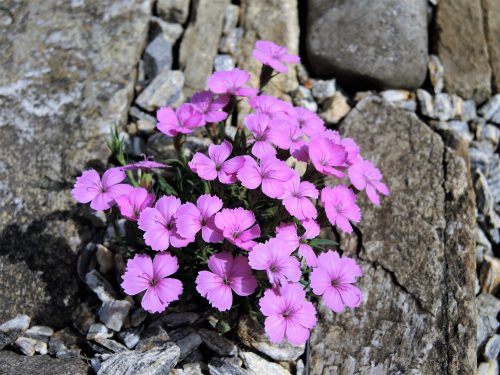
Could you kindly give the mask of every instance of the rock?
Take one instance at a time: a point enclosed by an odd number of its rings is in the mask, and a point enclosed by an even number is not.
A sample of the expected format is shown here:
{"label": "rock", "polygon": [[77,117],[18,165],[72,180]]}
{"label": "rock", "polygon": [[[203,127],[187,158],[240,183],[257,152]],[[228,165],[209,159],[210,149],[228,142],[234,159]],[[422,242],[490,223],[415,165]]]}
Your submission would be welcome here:
{"label": "rock", "polygon": [[45,326],[34,326],[26,330],[23,334],[23,336],[43,341],[48,341],[52,335],[53,335],[54,331],[52,328]]}
{"label": "rock", "polygon": [[478,225],[476,228],[476,263],[478,266],[482,264],[485,255],[493,256],[492,246],[486,235]]}
{"label": "rock", "polygon": [[87,375],[89,367],[81,359],[56,359],[45,355],[39,356],[28,357],[20,355],[7,351],[0,351],[0,373],[4,374],[15,375],[37,374],[38,375]]}
{"label": "rock", "polygon": [[137,98],[135,103],[146,110],[152,112],[163,106],[178,106],[183,100],[182,90],[184,83],[184,74],[180,71],[161,71]]}
{"label": "rock", "polygon": [[366,5],[363,1],[313,0],[308,6],[306,45],[311,72],[321,76],[336,76],[343,86],[364,85],[376,86],[382,88],[418,88],[426,77],[428,40],[427,31],[427,2],[423,0],[414,1],[404,4],[396,0],[388,0],[378,1],[370,6],[370,11],[366,12]]}
{"label": "rock", "polygon": [[135,327],[124,330],[120,331],[122,332],[117,333],[117,337],[119,338],[121,342],[123,342],[128,349],[131,349],[135,347],[139,341],[143,328],[142,326],[138,327]]}
{"label": "rock", "polygon": [[108,349],[114,353],[117,353],[128,352],[128,351],[127,347],[121,344],[114,340],[106,338],[101,337],[97,337],[93,340],[100,345]]}
{"label": "rock", "polygon": [[466,142],[469,143],[473,140],[473,136],[469,130],[468,124],[466,122],[458,121],[450,121],[446,122],[440,122],[437,126],[437,130],[440,131],[446,130],[453,131],[461,138]]}
{"label": "rock", "polygon": [[28,329],[31,321],[30,317],[24,314],[19,314],[14,318],[0,325],[0,332],[4,332],[5,333],[13,331],[24,331]]}
{"label": "rock", "polygon": [[86,279],[85,277],[86,282],[90,289],[94,291],[99,299],[103,302],[110,302],[116,300],[117,296],[116,292],[111,284],[96,270],[93,270],[86,274]]}
{"label": "rock", "polygon": [[496,360],[491,360],[493,361],[485,362],[481,363],[478,368],[477,375],[498,375],[499,373],[499,368],[498,361]]}
{"label": "rock", "polygon": [[232,29],[236,28],[239,22],[240,11],[240,7],[234,4],[230,4],[226,7],[225,12],[223,27],[223,32],[226,33],[230,32]]}
{"label": "rock", "polygon": [[[49,341],[49,352],[51,355],[55,355],[59,358],[65,357],[67,358],[72,356],[71,350],[77,349],[78,345],[81,340],[72,330],[68,328],[64,328],[63,330],[58,331],[53,334]],[[75,356],[79,358],[79,354]]]}
{"label": "rock", "polygon": [[96,257],[100,272],[104,274],[105,274],[114,269],[114,254],[109,249],[104,246],[100,244],[98,244],[96,248]]}
{"label": "rock", "polygon": [[335,94],[336,90],[336,82],[334,78],[330,80],[315,80],[313,84],[312,90],[312,94],[317,101],[321,103],[330,98]]}
{"label": "rock", "polygon": [[132,351],[128,351],[121,353],[117,353],[112,355],[102,362],[97,375],[113,375],[117,374],[130,375],[156,375],[169,374],[178,361],[180,352],[178,347],[170,342],[165,345],[144,352]]}
{"label": "rock", "polygon": [[237,329],[237,334],[242,343],[248,347],[252,348],[277,361],[294,361],[304,353],[305,346],[294,346],[285,341],[279,344],[272,344],[265,334],[261,325],[247,316],[243,316],[239,321]]}
{"label": "rock", "polygon": [[129,112],[129,116],[136,121],[138,131],[147,134],[152,134],[156,128],[156,118],[148,114],[143,112],[136,107],[131,107]]}
{"label": "rock", "polygon": [[202,369],[206,370],[207,369],[207,365],[198,363],[189,363],[184,365],[182,370],[178,370],[177,368],[175,374],[184,375],[203,375],[204,373]]}
{"label": "rock", "polygon": [[317,112],[318,108],[318,106],[313,97],[311,90],[303,86],[299,86],[297,90],[294,92],[293,99],[295,105],[303,107],[313,112]]}
{"label": "rock", "polygon": [[417,89],[416,94],[417,92],[417,97],[419,104],[420,111],[421,111],[423,115],[429,117],[433,118],[434,116],[434,102],[433,98],[430,93],[423,89]]}
{"label": "rock", "polygon": [[497,360],[500,352],[500,336],[499,334],[495,334],[494,336],[489,339],[485,346],[483,354],[485,358],[492,360]]}
{"label": "rock", "polygon": [[466,100],[468,101],[463,101],[463,105],[462,112],[460,115],[459,119],[463,121],[470,121],[476,118],[477,115],[475,102],[472,100]]}
{"label": "rock", "polygon": [[291,375],[291,373],[278,364],[269,361],[261,357],[254,353],[250,352],[245,352],[243,351],[238,354],[242,359],[245,367],[249,375],[271,374],[276,375]]}
{"label": "rock", "polygon": [[24,337],[19,337],[14,343],[14,344],[24,355],[29,356],[33,356],[35,353],[35,346],[37,343],[37,341],[33,339]]}
{"label": "rock", "polygon": [[136,347],[136,351],[147,351],[155,348],[156,347],[162,346],[170,340],[170,338],[166,331],[160,326],[153,326],[147,328],[141,336],[140,340]]}
{"label": "rock", "polygon": [[499,290],[500,284],[500,259],[486,255],[484,258],[484,262],[482,266],[480,271],[480,275],[481,291],[485,293],[489,293],[494,294]]}
{"label": "rock", "polygon": [[[86,163],[91,159],[94,166],[103,166],[110,154],[102,136],[109,133],[110,125],[125,126],[129,103],[133,95],[137,66],[144,47],[152,0],[141,0],[130,2],[122,0],[89,0],[84,2],[55,0],[28,2],[16,0],[8,3],[9,13],[14,21],[2,35],[0,46],[0,133],[0,271],[0,322],[20,312],[30,315],[37,324],[45,324],[56,328],[71,324],[71,313],[78,304],[78,278],[75,271],[78,250],[94,236],[96,229],[75,210],[76,205],[70,193],[75,177],[89,167]],[[36,183],[27,184],[26,176],[36,176]]]}
{"label": "rock", "polygon": [[109,328],[115,331],[120,331],[125,319],[126,318],[131,307],[130,301],[122,300],[118,300],[114,301],[104,302],[103,303],[99,311],[99,317],[101,321]]}
{"label": "rock", "polygon": [[174,22],[182,24],[186,22],[189,14],[189,8],[190,0],[158,0],[156,4],[156,11],[159,16],[163,19],[170,22]]}
{"label": "rock", "polygon": [[161,33],[152,40],[145,49],[143,58],[146,77],[152,79],[158,75],[162,71],[170,70],[172,67],[173,58],[172,53],[172,49],[173,45],[163,33]]}
{"label": "rock", "polygon": [[161,34],[173,45],[174,45],[183,33],[184,29],[181,24],[171,22],[167,22],[158,17],[151,17],[149,36],[150,39],[154,39],[157,36]]}
{"label": "rock", "polygon": [[399,108],[405,109],[413,112],[416,111],[417,104],[416,103],[415,96],[412,92],[405,90],[385,90],[380,93],[383,99],[388,102]]}
{"label": "rock", "polygon": [[325,122],[335,124],[339,122],[343,118],[347,115],[351,108],[348,102],[346,97],[338,90],[331,99],[326,100],[323,104],[323,111],[319,114],[321,118],[323,118]]}
{"label": "rock", "polygon": [[435,93],[437,94],[442,92],[444,85],[444,68],[438,56],[434,55],[430,55],[429,58],[428,65],[430,80],[433,87]]}
{"label": "rock", "polygon": [[240,43],[242,39],[244,32],[242,28],[233,28],[223,35],[220,40],[218,47],[219,52],[220,52],[234,56],[236,56],[239,50]]}
{"label": "rock", "polygon": [[498,35],[500,35],[500,3],[495,0],[486,0],[481,2],[483,9],[483,18],[485,29],[485,34],[488,45],[489,59],[492,71],[492,82],[495,92],[500,92],[500,46],[498,42]]}
{"label": "rock", "polygon": [[230,55],[217,55],[214,59],[214,67],[215,71],[224,71],[231,70],[235,67],[235,63],[233,59]]}
{"label": "rock", "polygon": [[489,141],[495,149],[496,149],[499,143],[500,137],[500,129],[497,127],[493,125],[488,124],[482,128],[480,133],[476,135],[479,141],[484,140]]}
{"label": "rock", "polygon": [[65,359],[77,359],[81,358],[81,350],[79,349],[63,349],[56,353],[56,358]]}
{"label": "rock", "polygon": [[476,192],[476,196],[477,208],[479,213],[478,217],[478,221],[488,226],[491,225],[495,228],[500,228],[500,216],[495,212],[494,205],[495,203],[488,185],[488,183],[484,175],[478,170],[475,175],[475,179],[474,188]]}
{"label": "rock", "polygon": [[299,359],[296,364],[296,375],[304,375],[305,373],[305,367],[304,362],[300,359]]}
{"label": "rock", "polygon": [[198,0],[194,11],[196,15],[187,27],[183,37],[180,49],[180,64],[184,69],[186,79],[184,91],[187,96],[191,96],[194,92],[202,90],[206,87],[206,80],[211,75],[213,67],[213,62],[217,52],[219,40],[221,36],[225,11],[230,2],[229,0]]}
{"label": "rock", "polygon": [[90,325],[88,332],[86,336],[87,340],[94,340],[97,338],[109,338],[113,336],[113,332],[110,332],[106,326],[102,324],[98,323],[95,323]]}
{"label": "rock", "polygon": [[191,325],[197,321],[200,317],[198,313],[192,312],[174,312],[172,313],[168,313],[160,318],[156,323],[163,325],[170,328],[175,328],[184,325]]}
{"label": "rock", "polygon": [[201,336],[194,332],[179,340],[175,340],[176,345],[180,348],[180,361],[184,360],[187,357],[197,349],[201,345],[202,341]]}
{"label": "rock", "polygon": [[93,313],[89,307],[85,303],[81,303],[78,307],[72,314],[73,324],[74,328],[81,334],[84,335],[88,332],[90,325],[95,322],[95,317]]}
{"label": "rock", "polygon": [[[479,109],[478,113],[482,116],[487,120],[491,120],[496,123],[500,123],[500,94],[496,94],[498,95],[493,96],[490,100]],[[497,117],[499,121],[495,121]]]}
{"label": "rock", "polygon": [[[476,369],[476,319],[474,285],[475,272],[474,223],[474,201],[465,144],[450,131],[440,136],[413,114],[385,103],[381,99],[373,96],[362,99],[343,121],[340,129],[342,136],[351,137],[360,145],[363,157],[373,161],[382,171],[385,181],[391,190],[391,195],[382,199],[381,206],[376,207],[368,202],[364,194],[357,196],[364,216],[358,227],[359,235],[343,235],[339,246],[347,256],[355,258],[360,264],[365,276],[357,283],[363,293],[362,305],[358,308],[336,315],[322,303],[318,306],[318,323],[311,335],[311,374],[320,374],[328,371],[342,373],[375,373],[386,374],[399,372],[438,373],[445,367],[449,373],[473,373]],[[397,226],[388,224],[398,222]]]}
{"label": "rock", "polygon": [[148,313],[140,307],[136,309],[135,309],[130,316],[130,324],[132,327],[136,327],[140,325],[140,324],[144,322],[148,315]]}
{"label": "rock", "polygon": [[208,365],[209,373],[211,375],[247,375],[247,372],[241,368],[233,365],[219,358],[213,358]]}
{"label": "rock", "polygon": [[434,101],[434,112],[432,117],[437,119],[441,121],[447,121],[453,118],[454,110],[451,95],[444,93],[440,93],[435,96]]}
{"label": "rock", "polygon": [[220,356],[235,356],[237,353],[237,348],[235,344],[230,340],[220,335],[217,331],[206,329],[200,329],[197,333],[199,334],[203,342],[209,349],[213,351]]}
{"label": "rock", "polygon": [[490,82],[491,76],[481,6],[481,0],[444,0],[439,2],[436,13],[436,47],[437,53],[444,67],[444,85],[447,92],[458,95],[465,99],[474,99],[476,103],[480,103],[487,99],[491,92]]}

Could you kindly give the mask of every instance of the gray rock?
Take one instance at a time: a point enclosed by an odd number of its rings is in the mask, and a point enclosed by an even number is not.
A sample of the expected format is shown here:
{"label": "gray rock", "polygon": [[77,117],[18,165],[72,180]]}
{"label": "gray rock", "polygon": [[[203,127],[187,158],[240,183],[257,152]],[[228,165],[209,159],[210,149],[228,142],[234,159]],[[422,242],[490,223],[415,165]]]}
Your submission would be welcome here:
{"label": "gray rock", "polygon": [[304,363],[300,358],[296,363],[296,375],[304,375],[305,373],[305,367]]}
{"label": "gray rock", "polygon": [[477,371],[477,375],[498,375],[499,373],[499,365],[497,360],[492,360],[488,362],[486,362],[480,363],[480,364]]}
{"label": "gray rock", "polygon": [[33,374],[42,375],[87,375],[89,367],[81,359],[56,359],[45,355],[29,357],[20,355],[7,351],[0,351],[0,374],[19,375]]}
{"label": "gray rock", "polygon": [[173,46],[183,33],[184,29],[181,24],[172,22],[165,21],[158,17],[151,17],[151,22],[150,37],[154,38],[160,34],[164,34],[163,35]]}
{"label": "gray rock", "polygon": [[318,106],[313,97],[311,90],[303,86],[299,86],[297,90],[295,92],[293,97],[293,101],[295,105],[303,107],[313,112],[317,112],[318,108]]}
{"label": "gray rock", "polygon": [[189,8],[190,0],[158,0],[156,3],[156,11],[159,16],[163,19],[170,22],[174,22],[182,24],[186,22],[189,14]]}
{"label": "gray rock", "polygon": [[99,317],[101,321],[109,328],[115,331],[120,331],[123,325],[124,321],[128,314],[131,307],[130,301],[122,300],[118,300],[114,301],[104,302],[99,310]]}
{"label": "gray rock", "polygon": [[294,361],[304,353],[305,345],[297,346],[292,345],[285,341],[279,344],[272,344],[264,333],[262,326],[250,318],[246,316],[240,319],[237,330],[237,334],[242,343],[248,347],[252,348],[277,361]]}
{"label": "gray rock", "polygon": [[229,4],[226,8],[225,12],[223,28],[223,32],[226,33],[230,32],[232,29],[236,28],[239,22],[240,11],[240,7],[237,5],[233,4]]}
{"label": "gray rock", "polygon": [[148,313],[140,307],[139,307],[132,312],[130,316],[130,324],[132,327],[136,327],[143,323],[147,317]]}
{"label": "gray rock", "polygon": [[207,368],[207,365],[198,363],[188,363],[183,366],[182,370],[178,369],[175,369],[175,374],[182,375],[202,375],[205,373],[201,370]]}
{"label": "gray rock", "polygon": [[269,361],[261,357],[254,353],[250,352],[245,352],[243,351],[238,354],[242,359],[245,367],[249,375],[273,374],[274,375],[292,375],[289,371],[277,364]]}
{"label": "gray rock", "polygon": [[117,353],[112,355],[102,362],[97,374],[100,375],[113,375],[117,374],[130,375],[156,375],[169,374],[179,360],[180,351],[178,347],[171,343],[144,352],[132,351],[128,351],[121,353]]}
{"label": "gray rock", "polygon": [[19,337],[14,343],[14,344],[24,355],[29,356],[33,356],[35,353],[35,346],[37,343],[37,341],[33,339],[24,337]]}
{"label": "gray rock", "polygon": [[428,66],[430,79],[435,93],[437,94],[442,92],[444,85],[444,68],[438,56],[434,55],[429,56]]}
{"label": "gray rock", "polygon": [[23,331],[27,330],[31,321],[30,317],[24,314],[19,314],[14,318],[0,325],[0,331],[6,333],[13,331],[20,330],[18,331]]}
{"label": "gray rock", "polygon": [[183,338],[179,340],[175,340],[175,342],[180,349],[180,361],[184,360],[187,357],[197,349],[201,345],[202,341],[201,336],[196,333],[191,333]]}
{"label": "gray rock", "polygon": [[439,122],[439,123],[437,127],[438,130],[449,130],[453,131],[466,142],[469,143],[473,140],[473,136],[471,132],[470,133],[468,125],[466,122],[458,121],[450,121],[446,122]]}
{"label": "gray rock", "polygon": [[143,60],[146,78],[152,79],[158,75],[162,71],[171,70],[173,61],[172,52],[172,44],[163,33],[158,35],[149,43],[144,52]]}
{"label": "gray rock", "polygon": [[43,341],[48,341],[52,335],[53,335],[54,331],[52,328],[45,326],[34,326],[26,330],[23,334],[23,336],[32,338],[37,339]]}
{"label": "gray rock", "polygon": [[484,30],[483,17],[481,6],[481,0],[444,0],[439,2],[436,13],[436,47],[437,53],[444,67],[444,79],[446,91],[452,94],[456,94],[465,99],[473,99],[478,103],[482,102],[487,99],[491,91],[490,83],[491,77],[491,70],[489,64],[488,52]]}
{"label": "gray rock", "polygon": [[233,365],[219,358],[213,358],[208,365],[209,373],[211,375],[248,375],[247,371],[239,367]]}
{"label": "gray rock", "polygon": [[114,254],[106,247],[100,244],[98,244],[96,248],[96,259],[99,266],[99,268],[100,272],[105,274],[109,272],[114,269]]}
{"label": "gray rock", "polygon": [[233,356],[237,354],[237,348],[235,344],[230,340],[220,335],[217,331],[206,329],[201,329],[196,332],[200,335],[203,341],[203,344],[220,356]]}
{"label": "gray rock", "polygon": [[415,96],[412,92],[405,90],[385,90],[380,93],[383,99],[388,102],[399,108],[405,109],[415,113],[417,106]]}
{"label": "gray rock", "polygon": [[98,323],[93,323],[95,324],[91,324],[89,328],[86,336],[87,340],[94,340],[97,338],[109,338],[113,336],[113,332],[110,332],[106,326],[102,324]]}
{"label": "gray rock", "polygon": [[127,151],[129,155],[136,157],[144,156],[146,147],[146,142],[142,137],[134,136],[135,137],[131,137],[131,142],[130,146]]}
{"label": "gray rock", "polygon": [[218,47],[219,52],[231,55],[235,57],[239,50],[240,43],[244,34],[244,30],[241,28],[233,28],[223,35],[220,40]]}
{"label": "gray rock", "polygon": [[83,303],[82,302],[72,314],[73,324],[74,328],[82,335],[86,335],[91,324],[95,322],[95,316],[87,304]]}
{"label": "gray rock", "polygon": [[[478,113],[488,121],[488,120],[492,120],[497,117],[500,117],[500,94],[498,94],[493,96],[490,100],[479,109]],[[499,123],[498,121],[494,121],[495,123]]]}
{"label": "gray rock", "polygon": [[488,124],[486,126],[482,127],[480,132],[476,135],[479,141],[484,140],[489,141],[492,145],[493,148],[496,149],[499,143],[500,137],[500,129],[494,125]]}
{"label": "gray rock", "polygon": [[123,342],[128,349],[131,349],[135,347],[139,341],[143,328],[142,326],[138,327],[134,327],[124,330],[120,331],[122,332],[117,333],[117,337],[119,338],[121,342]]}
{"label": "gray rock", "polygon": [[476,300],[478,314],[477,325],[477,346],[480,347],[484,345],[490,337],[492,337],[495,333],[500,325],[499,321],[497,320],[497,316],[500,310],[500,300],[499,300],[491,294],[481,293]]}
{"label": "gray rock", "polygon": [[[78,345],[81,339],[69,328],[65,328],[62,330],[58,331],[53,334],[49,341],[49,353],[56,356],[60,358],[79,357],[79,352]],[[71,352],[75,350],[78,350],[77,352]]]}
{"label": "gray rock", "polygon": [[163,106],[178,106],[183,100],[182,90],[184,83],[184,74],[180,71],[163,71],[157,75],[141,94],[136,99],[136,104],[148,111],[152,112]]}
{"label": "gray rock", "polygon": [[101,337],[97,337],[93,340],[100,345],[108,349],[114,353],[118,353],[127,352],[128,348],[114,340],[106,338]]}
{"label": "gray rock", "polygon": [[500,336],[499,334],[495,334],[494,336],[489,339],[485,346],[483,354],[487,359],[494,360],[498,359],[498,358],[500,351]]}
{"label": "gray rock", "polygon": [[223,55],[217,55],[214,59],[214,67],[215,71],[225,71],[233,69],[235,67],[235,63],[233,59],[230,55],[226,55],[222,54]]}
{"label": "gray rock", "polygon": [[495,0],[486,0],[481,2],[485,29],[485,34],[488,46],[489,58],[490,64],[492,71],[492,85],[495,92],[500,92],[500,47],[497,36],[500,35],[500,3]]}
{"label": "gray rock", "polygon": [[420,110],[424,116],[431,117],[429,118],[434,118],[434,102],[433,98],[430,93],[423,89],[418,89],[416,92]]}
{"label": "gray rock", "polygon": [[476,228],[476,264],[481,265],[484,259],[485,255],[493,256],[492,246],[486,235],[482,229],[478,225]]}
{"label": "gray rock", "polygon": [[101,275],[97,270],[93,270],[86,274],[86,279],[85,277],[86,282],[90,289],[96,293],[97,297],[103,302],[110,302],[116,300],[117,296],[116,292],[111,284],[107,281],[105,277]]}
{"label": "gray rock", "polygon": [[168,313],[160,318],[156,323],[170,328],[174,328],[185,325],[191,325],[197,321],[200,317],[200,315],[194,312],[171,312],[173,313]]}
{"label": "gray rock", "polygon": [[[363,157],[372,161],[384,175],[384,179],[391,190],[391,196],[382,198],[380,207],[371,206],[364,194],[359,195],[358,201],[363,213],[363,219],[358,225],[360,236],[342,236],[339,247],[346,256],[353,257],[361,266],[365,276],[356,284],[364,294],[360,308],[335,314],[321,302],[318,307],[318,323],[311,334],[311,374],[332,373],[366,373],[387,374],[400,372],[439,373],[445,367],[449,373],[474,373],[476,369],[476,318],[474,284],[475,280],[474,232],[475,228],[473,190],[467,163],[467,145],[451,132],[445,132],[441,137],[415,115],[387,104],[373,96],[362,99],[342,122],[341,135],[353,138],[360,146]],[[389,225],[394,222],[401,223],[395,227]],[[393,340],[403,336],[405,340]]]}
{"label": "gray rock", "polygon": [[465,121],[470,121],[476,118],[477,115],[476,110],[476,105],[474,101],[472,100],[465,100],[467,101],[463,101],[463,109],[462,111],[460,120]]}
{"label": "gray rock", "polygon": [[432,117],[437,119],[441,121],[447,121],[453,118],[454,110],[451,95],[444,93],[440,93],[435,96],[434,101],[434,112]]}
{"label": "gray rock", "polygon": [[160,326],[153,326],[147,328],[143,333],[136,347],[136,351],[146,351],[165,345],[170,339],[170,338],[166,331]]}
{"label": "gray rock", "polygon": [[[15,20],[6,30],[2,30],[0,64],[0,249],[0,322],[22,311],[31,316],[37,323],[57,327],[71,325],[71,314],[78,304],[78,277],[75,271],[77,255],[80,248],[94,236],[95,228],[78,213],[74,214],[76,205],[70,193],[75,177],[90,166],[85,164],[91,159],[97,167],[108,161],[109,151],[103,138],[112,125],[126,125],[128,107],[133,95],[137,65],[144,48],[152,0],[141,0],[130,2],[119,0],[94,0],[69,2],[60,0],[26,2],[15,0],[8,5],[9,12]],[[37,176],[37,183],[26,184],[26,176]],[[22,52],[17,48],[23,44]]]}
{"label": "gray rock", "polygon": [[335,124],[337,123],[348,114],[351,108],[346,97],[339,91],[337,91],[332,98],[326,100],[323,104],[323,111],[318,115],[328,123]]}
{"label": "gray rock", "polygon": [[427,0],[419,0],[404,4],[396,0],[384,0],[371,4],[367,13],[365,1],[313,0],[309,4],[306,46],[312,72],[322,76],[335,76],[351,84],[355,82],[387,88],[415,88],[421,85],[426,77],[428,40],[427,31]]}
{"label": "gray rock", "polygon": [[222,33],[224,14],[226,9],[230,2],[229,0],[200,0],[196,2],[196,9],[194,9],[196,16],[192,23],[187,26],[180,48],[180,63],[184,70],[186,79],[185,86],[185,92],[187,96],[191,96],[193,92],[205,89],[207,78],[211,75],[213,67],[213,62],[217,52],[218,43]]}
{"label": "gray rock", "polygon": [[493,228],[500,228],[500,216],[495,212],[494,205],[495,203],[488,184],[487,180],[481,171],[477,170],[475,177],[474,188],[476,192],[476,198],[477,208],[479,213],[478,217],[478,221],[482,223],[487,226],[493,226]]}
{"label": "gray rock", "polygon": [[155,131],[156,127],[156,121],[155,117],[143,112],[136,107],[131,107],[129,112],[129,116],[136,122],[138,131],[144,134],[151,134]]}
{"label": "gray rock", "polygon": [[312,94],[319,104],[330,98],[335,94],[336,90],[336,82],[334,78],[330,80],[313,80]]}

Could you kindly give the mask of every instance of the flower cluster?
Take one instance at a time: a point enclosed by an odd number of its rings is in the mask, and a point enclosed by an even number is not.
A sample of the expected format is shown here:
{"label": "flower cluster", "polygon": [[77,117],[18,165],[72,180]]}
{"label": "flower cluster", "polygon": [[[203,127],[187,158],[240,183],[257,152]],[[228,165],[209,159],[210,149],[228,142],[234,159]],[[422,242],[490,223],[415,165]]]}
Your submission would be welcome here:
{"label": "flower cluster", "polygon": [[[129,259],[122,285],[126,294],[135,295],[144,292],[142,307],[151,313],[160,312],[183,294],[183,283],[194,271],[194,288],[217,310],[226,311],[238,304],[239,297],[262,296],[253,303],[265,319],[265,330],[271,341],[277,344],[286,337],[291,344],[303,344],[316,324],[316,309],[309,299],[320,298],[336,313],[361,305],[361,291],[353,285],[363,273],[354,260],[319,245],[334,242],[319,238],[321,227],[334,226],[340,232],[351,233],[362,216],[356,198],[362,191],[375,206],[380,204],[380,195],[390,194],[380,172],[371,162],[363,159],[355,141],[329,129],[314,112],[261,93],[274,72],[287,73],[286,63],[298,63],[301,59],[269,41],[258,41],[253,56],[264,64],[259,89],[248,87],[250,73],[239,69],[214,73],[207,81],[208,90],[195,94],[190,101],[174,109],[167,106],[157,111],[157,129],[168,137],[173,137],[179,156],[175,163],[161,164],[149,159],[107,170],[101,178],[95,170],[87,170],[77,179],[72,194],[79,203],[89,203],[94,210],[107,210],[116,204],[122,217],[136,223],[142,233],[145,251],[155,254],[153,259],[143,252]],[[205,130],[213,142],[206,153],[197,152],[187,162],[183,148],[186,134]],[[233,138],[224,135],[229,117],[235,119],[240,100],[247,100],[252,112],[244,117]],[[169,170],[174,168],[180,173],[167,176]],[[189,194],[184,180],[191,181]],[[302,169],[291,167],[302,164],[308,167]],[[128,175],[131,184],[123,184]],[[183,189],[174,190],[175,183]],[[177,272],[179,278],[170,278]]]}

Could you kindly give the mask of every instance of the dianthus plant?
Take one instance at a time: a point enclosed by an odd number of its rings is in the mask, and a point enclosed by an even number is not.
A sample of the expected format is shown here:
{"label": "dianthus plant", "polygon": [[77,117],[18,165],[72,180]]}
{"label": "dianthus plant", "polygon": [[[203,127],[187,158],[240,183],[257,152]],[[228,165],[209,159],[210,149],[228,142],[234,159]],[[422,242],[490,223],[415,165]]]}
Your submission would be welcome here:
{"label": "dianthus plant", "polygon": [[[150,157],[134,163],[127,163],[119,140],[115,137],[111,144],[118,166],[105,171],[102,177],[94,170],[87,170],[77,179],[72,194],[79,203],[89,203],[95,211],[113,209],[135,226],[136,235],[121,285],[126,294],[139,297],[143,308],[152,313],[163,312],[173,301],[198,299],[209,303],[225,327],[231,327],[231,311],[247,314],[262,322],[271,342],[278,343],[285,339],[296,345],[306,342],[317,320],[313,302],[320,299],[336,313],[359,306],[362,299],[361,291],[354,284],[363,273],[354,260],[331,249],[337,243],[320,237],[321,228],[335,227],[337,231],[351,233],[362,216],[356,197],[363,192],[374,205],[380,204],[379,195],[389,195],[381,173],[371,162],[363,159],[355,141],[327,128],[322,120],[313,112],[265,94],[263,89],[276,74],[288,72],[287,64],[299,63],[299,57],[289,54],[286,49],[268,41],[258,41],[252,56],[263,64],[258,89],[249,87],[250,73],[240,69],[216,72],[207,80],[207,90],[194,94],[190,101],[175,108],[161,107],[156,114],[158,131],[171,140],[178,158],[155,161]],[[204,137],[212,141],[207,150],[193,152],[185,147],[189,137]]]}

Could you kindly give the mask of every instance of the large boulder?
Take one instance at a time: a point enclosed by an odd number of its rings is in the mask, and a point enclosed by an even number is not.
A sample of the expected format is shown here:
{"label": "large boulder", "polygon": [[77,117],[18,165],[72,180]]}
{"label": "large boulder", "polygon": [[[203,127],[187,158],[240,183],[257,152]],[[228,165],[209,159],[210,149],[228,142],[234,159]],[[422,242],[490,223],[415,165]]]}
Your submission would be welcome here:
{"label": "large boulder", "polygon": [[368,97],[361,101],[343,122],[341,130],[344,135],[354,138],[359,144],[364,156],[380,167],[391,190],[391,195],[383,199],[380,208],[369,203],[363,193],[359,197],[364,218],[353,235],[342,236],[340,249],[359,261],[365,274],[359,283],[363,293],[363,302],[360,308],[336,315],[321,303],[319,324],[313,332],[311,340],[312,360],[312,373],[355,373],[360,374],[419,373],[423,374],[440,373],[446,368],[449,374],[476,373],[476,348],[474,292],[475,265],[474,248],[475,209],[468,163],[467,147],[448,134],[444,135],[445,141],[412,113],[393,107],[376,97]]}
{"label": "large boulder", "polygon": [[500,34],[500,1],[496,0],[485,0],[482,2],[483,8],[483,18],[485,23],[486,37],[488,45],[489,58],[492,71],[492,83],[494,92],[499,94],[500,90],[500,43],[498,37]]}
{"label": "large boulder", "polygon": [[[436,47],[437,53],[444,66],[444,73],[445,89],[449,92],[460,96],[466,99],[473,99],[479,103],[485,101],[491,93],[491,69],[489,64],[488,49],[486,41],[481,0],[439,0],[436,15]],[[497,41],[497,36],[491,36]]]}
{"label": "large boulder", "polygon": [[415,88],[421,85],[426,75],[428,41],[427,28],[427,0],[402,1],[398,0],[380,0],[376,1],[358,0],[310,0],[308,6],[306,44],[309,67],[314,74],[325,77],[336,77],[344,86],[351,85],[374,86],[385,88]]}
{"label": "large boulder", "polygon": [[21,313],[29,314],[36,322],[57,326],[64,325],[70,318],[70,312],[77,294],[76,255],[81,245],[93,235],[89,222],[75,214],[70,191],[75,178],[91,159],[94,165],[103,165],[109,155],[103,136],[114,125],[120,126],[126,122],[129,104],[132,98],[137,63],[144,47],[152,4],[151,0],[130,1],[122,0],[92,0],[83,2],[60,0],[34,1],[14,0],[9,2],[10,22],[0,22],[0,201],[0,317],[1,322]]}
{"label": "large boulder", "polygon": [[73,358],[67,359],[60,359],[52,358],[47,355],[39,355],[30,357],[21,355],[7,351],[0,351],[0,374],[19,375],[33,374],[42,375],[85,375],[89,374],[90,368],[82,360]]}

